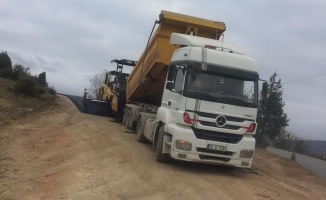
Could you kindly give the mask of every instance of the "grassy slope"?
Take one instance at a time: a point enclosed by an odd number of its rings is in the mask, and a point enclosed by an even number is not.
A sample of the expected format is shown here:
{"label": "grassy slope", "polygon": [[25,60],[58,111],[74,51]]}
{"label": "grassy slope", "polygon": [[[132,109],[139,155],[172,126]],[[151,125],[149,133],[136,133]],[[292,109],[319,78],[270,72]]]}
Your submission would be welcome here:
{"label": "grassy slope", "polygon": [[41,100],[34,97],[22,96],[23,95],[18,96],[14,94],[13,89],[15,82],[11,80],[0,78],[0,127],[5,125],[9,123],[16,122],[18,118],[27,116],[32,113],[40,110],[51,105],[55,104],[55,100]]}

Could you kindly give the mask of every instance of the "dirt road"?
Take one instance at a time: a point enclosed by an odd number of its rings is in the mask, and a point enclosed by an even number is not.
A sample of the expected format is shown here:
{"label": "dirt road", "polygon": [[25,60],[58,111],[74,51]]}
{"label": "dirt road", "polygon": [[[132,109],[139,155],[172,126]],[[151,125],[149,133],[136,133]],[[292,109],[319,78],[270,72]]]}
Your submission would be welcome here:
{"label": "dirt road", "polygon": [[18,119],[10,125],[2,127],[0,137],[0,199],[326,199],[326,180],[317,177],[292,161],[279,158],[268,153],[264,150],[257,149],[252,170],[242,170],[234,168],[173,161],[167,164],[163,164],[155,162],[153,149],[150,144],[141,144],[136,141],[136,135],[128,131],[120,124],[114,122],[109,118],[87,115],[79,112],[77,108],[65,97],[59,97],[58,105],[39,113],[32,114],[28,117]]}

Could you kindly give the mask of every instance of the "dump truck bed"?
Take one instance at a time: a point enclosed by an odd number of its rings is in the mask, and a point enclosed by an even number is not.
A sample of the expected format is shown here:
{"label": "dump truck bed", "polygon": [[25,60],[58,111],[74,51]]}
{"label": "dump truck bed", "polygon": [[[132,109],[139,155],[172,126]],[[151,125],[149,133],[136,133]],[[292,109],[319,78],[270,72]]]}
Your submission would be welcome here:
{"label": "dump truck bed", "polygon": [[160,105],[165,81],[171,58],[175,49],[180,47],[169,43],[172,32],[173,33],[189,34],[191,32],[197,36],[214,39],[219,39],[220,35],[224,32],[226,28],[224,23],[222,22],[213,21],[166,11],[162,11],[160,15],[159,24],[146,49],[145,49],[133,70],[129,76],[127,83],[127,100],[146,103],[159,106]]}

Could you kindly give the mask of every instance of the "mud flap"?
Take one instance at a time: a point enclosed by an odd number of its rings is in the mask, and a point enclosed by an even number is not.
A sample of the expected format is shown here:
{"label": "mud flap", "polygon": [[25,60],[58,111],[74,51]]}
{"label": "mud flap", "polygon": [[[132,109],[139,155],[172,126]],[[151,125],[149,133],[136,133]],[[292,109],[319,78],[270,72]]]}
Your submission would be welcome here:
{"label": "mud flap", "polygon": [[166,133],[164,133],[164,141],[163,139],[164,143],[163,148],[163,153],[167,153],[167,154],[171,155],[171,150],[172,140],[172,136],[170,134]]}

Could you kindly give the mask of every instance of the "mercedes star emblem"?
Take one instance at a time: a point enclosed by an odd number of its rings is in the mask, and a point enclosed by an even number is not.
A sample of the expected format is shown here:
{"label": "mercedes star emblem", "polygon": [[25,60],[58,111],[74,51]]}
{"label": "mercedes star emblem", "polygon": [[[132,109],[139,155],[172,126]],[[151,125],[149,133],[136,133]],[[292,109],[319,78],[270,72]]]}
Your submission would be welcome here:
{"label": "mercedes star emblem", "polygon": [[225,116],[221,116],[221,115],[216,118],[216,123],[218,127],[223,127],[226,123],[226,117]]}

